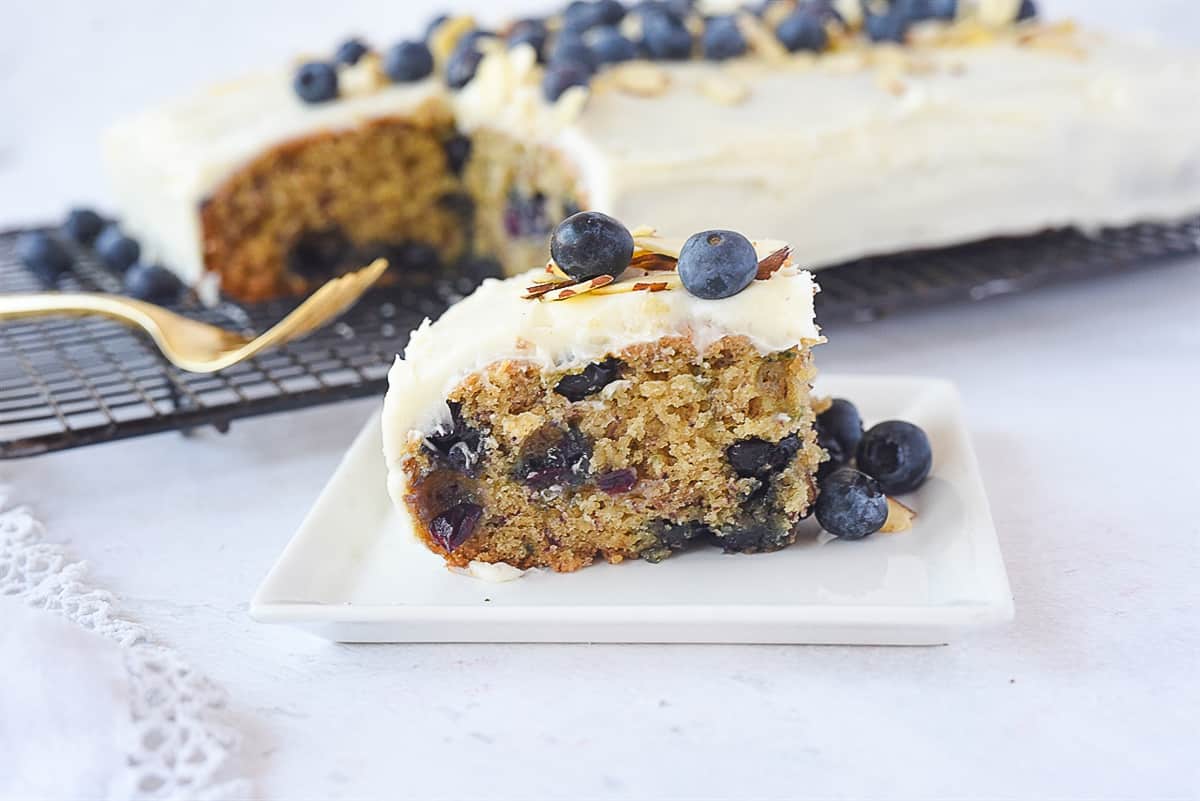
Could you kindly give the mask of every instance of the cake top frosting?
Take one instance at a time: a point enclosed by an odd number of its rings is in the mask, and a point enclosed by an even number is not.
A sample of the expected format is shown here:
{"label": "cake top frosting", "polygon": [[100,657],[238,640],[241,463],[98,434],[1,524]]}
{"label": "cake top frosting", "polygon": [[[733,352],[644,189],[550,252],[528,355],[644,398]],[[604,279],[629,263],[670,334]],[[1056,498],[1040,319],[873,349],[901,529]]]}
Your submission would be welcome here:
{"label": "cake top frosting", "polygon": [[[529,361],[546,370],[569,370],[600,360],[628,346],[673,335],[690,337],[700,350],[726,335],[744,335],[765,354],[822,341],[814,313],[815,283],[810,273],[792,263],[785,244],[771,240],[751,240],[757,255],[772,268],[735,295],[717,300],[700,298],[680,286],[669,270],[645,270],[632,265],[679,254],[685,240],[657,236],[651,229],[634,229],[635,252],[629,269],[603,291],[580,293],[561,302],[531,297],[529,289],[540,285],[548,274],[543,267],[505,280],[490,279],[434,322],[427,320],[413,333],[404,354],[391,368],[384,417],[388,442],[399,443],[450,418],[445,399],[465,377],[499,360]],[[671,282],[667,291],[637,288],[638,284]]]}

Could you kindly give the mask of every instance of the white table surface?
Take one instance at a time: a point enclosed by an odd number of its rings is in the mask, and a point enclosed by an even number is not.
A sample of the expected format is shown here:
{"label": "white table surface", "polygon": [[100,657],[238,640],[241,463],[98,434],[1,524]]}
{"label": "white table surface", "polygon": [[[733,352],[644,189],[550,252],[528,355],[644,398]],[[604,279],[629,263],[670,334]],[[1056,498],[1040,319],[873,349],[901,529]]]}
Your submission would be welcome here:
{"label": "white table surface", "polygon": [[[339,646],[248,620],[247,602],[375,402],[364,401],[234,424],[230,434],[164,435],[0,465],[0,477],[47,522],[51,539],[70,543],[93,567],[95,583],[120,593],[127,611],[229,690],[234,718],[247,737],[242,763],[269,798],[1196,798],[1200,652],[1197,577],[1200,573],[1200,429],[1191,420],[1200,398],[1200,261],[964,307],[932,309],[866,325],[832,325],[818,361],[827,371],[913,373],[953,378],[963,394],[1015,594],[1014,624],[943,648],[469,645]],[[204,79],[215,47],[233,64],[267,63],[302,42],[319,45],[356,25],[329,26],[332,13],[360,23],[407,17],[406,4],[214,3],[260,27],[276,21],[287,34],[253,35],[232,24],[220,36],[201,4],[115,0],[101,7],[53,0],[23,25],[0,28],[0,108],[27,111],[0,124],[0,222],[42,219],[77,199],[104,200],[90,146],[104,110],[131,108]],[[1197,13],[1183,3],[1136,4],[1149,24]],[[1131,4],[1107,3],[1128,18]]]}

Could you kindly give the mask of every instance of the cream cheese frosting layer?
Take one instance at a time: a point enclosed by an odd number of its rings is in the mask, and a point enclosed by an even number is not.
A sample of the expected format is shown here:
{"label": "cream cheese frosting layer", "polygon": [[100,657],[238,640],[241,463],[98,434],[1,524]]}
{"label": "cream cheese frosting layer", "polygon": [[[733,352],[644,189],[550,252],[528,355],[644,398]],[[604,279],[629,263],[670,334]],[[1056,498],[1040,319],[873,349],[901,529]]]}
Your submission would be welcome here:
{"label": "cream cheese frosting layer", "polygon": [[[265,73],[144,114],[117,127],[108,139],[108,163],[126,226],[149,254],[194,281],[202,271],[199,205],[229,176],[256,155],[292,139],[410,112],[428,101],[444,103],[465,131],[487,128],[561,151],[573,163],[590,206],[624,220],[653,219],[668,231],[714,227],[776,231],[795,243],[797,259],[813,269],[858,257],[1072,225],[1085,228],[1182,218],[1200,211],[1200,106],[1190,101],[1200,80],[1200,60],[1195,53],[1048,27],[1043,41],[1023,41],[1017,33],[975,46],[859,46],[840,52],[769,59],[753,57],[726,62],[638,63],[600,73],[589,90],[574,87],[552,106],[543,101],[531,48],[489,49],[474,80],[456,93],[435,77],[410,85],[387,84],[367,61],[362,70],[342,74],[343,96],[324,104],[306,105],[293,96],[288,70]],[[618,77],[627,66],[659,73],[663,90],[634,91]],[[713,97],[712,86],[723,86],[724,102]]]}
{"label": "cream cheese frosting layer", "polygon": [[[633,291],[606,295],[581,295],[565,301],[552,302],[522,299],[525,290],[543,271],[537,270],[505,280],[490,279],[432,324],[428,319],[413,333],[404,354],[391,368],[383,416],[385,448],[390,465],[411,437],[422,437],[440,423],[450,421],[445,399],[469,375],[502,360],[528,361],[546,370],[567,370],[601,359],[628,346],[672,335],[689,336],[701,349],[727,335],[745,335],[764,353],[783,351],[797,345],[822,341],[815,319],[813,297],[817,289],[810,273],[788,264],[766,280],[756,280],[738,295],[720,300],[703,300],[680,288],[662,292]],[[761,258],[767,256],[777,243],[756,243]]]}

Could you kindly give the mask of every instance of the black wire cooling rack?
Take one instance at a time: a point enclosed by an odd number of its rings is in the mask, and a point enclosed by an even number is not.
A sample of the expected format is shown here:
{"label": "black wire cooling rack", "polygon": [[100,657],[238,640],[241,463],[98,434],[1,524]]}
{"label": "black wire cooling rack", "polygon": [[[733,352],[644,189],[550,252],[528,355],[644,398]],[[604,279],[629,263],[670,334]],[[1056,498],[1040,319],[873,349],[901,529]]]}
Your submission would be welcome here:
{"label": "black wire cooling rack", "polygon": [[[460,275],[428,283],[373,291],[337,322],[300,341],[209,376],[186,373],[166,363],[148,339],[119,324],[98,318],[46,318],[0,323],[0,458],[14,458],[165,431],[211,426],[225,432],[232,420],[383,393],[389,364],[403,348],[412,329],[470,291],[475,279]],[[1200,253],[1200,218],[1173,225],[1142,225],[1087,234],[1058,230],[1030,237],[990,240],[952,248],[865,259],[821,272],[817,308],[819,321],[868,320],[891,312],[934,303],[972,300],[1028,290],[1058,281],[1150,267]],[[175,308],[188,315],[237,330],[262,331],[285,315],[294,304],[280,301],[250,306],[225,302],[208,309],[193,301]],[[38,291],[37,279],[16,259],[14,248],[19,231],[0,233],[0,292]],[[64,290],[119,291],[120,281],[81,249],[74,270],[59,285]]]}

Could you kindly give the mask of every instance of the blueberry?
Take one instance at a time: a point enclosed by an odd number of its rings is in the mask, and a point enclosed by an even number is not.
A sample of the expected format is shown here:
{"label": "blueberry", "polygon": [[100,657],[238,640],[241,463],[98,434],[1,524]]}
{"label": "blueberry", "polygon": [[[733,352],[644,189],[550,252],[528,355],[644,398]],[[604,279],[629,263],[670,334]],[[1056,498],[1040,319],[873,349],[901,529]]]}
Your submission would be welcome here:
{"label": "blueberry", "polygon": [[334,275],[337,271],[349,258],[354,246],[341,228],[334,227],[327,229],[303,232],[287,250],[286,265],[289,273],[311,281],[324,280]]}
{"label": "blueberry", "polygon": [[643,42],[651,58],[662,60],[685,60],[691,57],[692,43],[692,36],[685,26],[673,16],[663,11],[643,14]]}
{"label": "blueberry", "polygon": [[443,143],[447,166],[454,174],[461,175],[464,168],[470,156],[472,148],[472,142],[470,138],[461,134],[454,134]]}
{"label": "blueberry", "polygon": [[366,44],[359,38],[351,38],[340,44],[335,53],[334,59],[336,63],[352,66],[356,64],[369,50]]}
{"label": "blueberry", "polygon": [[581,36],[568,32],[559,36],[549,54],[548,60],[551,65],[563,63],[573,63],[583,65],[591,72],[595,71],[597,64],[597,59],[594,53]]}
{"label": "blueberry", "polygon": [[72,240],[80,244],[87,245],[92,243],[104,227],[104,219],[93,210],[85,208],[77,208],[70,211],[63,225],[63,229]]}
{"label": "blueberry", "polygon": [[800,443],[798,435],[794,434],[786,436],[777,443],[772,443],[757,437],[753,437],[733,443],[726,450],[726,459],[739,477],[766,479],[785,468],[799,451]]}
{"label": "blueberry", "polygon": [[837,537],[849,540],[861,539],[879,530],[885,523],[888,513],[887,498],[879,484],[875,479],[855,469],[846,467],[837,470],[821,481],[815,508],[817,519],[823,529]]}
{"label": "blueberry", "polygon": [[523,454],[515,469],[516,478],[531,488],[544,489],[557,485],[579,485],[589,476],[592,444],[584,434],[574,427],[565,432],[556,432],[557,438],[548,445],[540,441],[533,443],[532,453]]}
{"label": "blueberry", "polygon": [[433,58],[430,50],[424,42],[416,41],[406,41],[394,45],[385,52],[382,63],[382,70],[392,82],[402,83],[413,82],[424,78],[432,73],[434,66]]}
{"label": "blueberry", "polygon": [[916,425],[902,421],[887,421],[875,425],[863,435],[857,449],[857,464],[859,469],[876,479],[885,492],[895,495],[911,492],[919,487],[929,475],[932,467],[932,452],[930,442],[924,431]]}
{"label": "blueberry", "polygon": [[648,561],[657,563],[669,556],[671,552],[683,550],[691,544],[713,536],[712,530],[700,522],[689,522],[677,523],[661,519],[650,524],[649,529],[655,539],[656,544],[644,550],[640,555]]}
{"label": "blueberry", "polygon": [[477,478],[481,470],[484,453],[484,437],[481,432],[473,428],[464,421],[461,412],[461,402],[447,401],[451,414],[450,423],[440,425],[435,431],[425,437],[424,444],[425,450],[440,459],[450,468],[471,478]]}
{"label": "blueberry", "polygon": [[554,102],[569,88],[577,86],[587,87],[592,75],[592,69],[585,64],[574,62],[558,62],[548,66],[543,76],[542,85],[543,94],[547,101]]}
{"label": "blueberry", "polygon": [[433,245],[423,242],[414,241],[405,243],[396,249],[394,266],[412,272],[430,272],[437,269],[441,264],[441,258],[439,252]]}
{"label": "blueberry", "polygon": [[95,250],[100,259],[111,269],[123,272],[140,259],[141,249],[137,241],[123,234],[117,225],[113,223],[105,227],[95,241]]}
{"label": "blueberry", "polygon": [[460,89],[473,79],[482,58],[482,53],[472,45],[470,46],[456,48],[447,61],[445,72],[445,79],[448,86],[454,89]]}
{"label": "blueberry", "polygon": [[843,456],[843,460],[847,461],[853,457],[863,435],[863,427],[861,417],[856,407],[848,400],[836,398],[827,409],[819,414],[816,419],[816,426],[819,435],[823,434],[836,443],[838,450]]}
{"label": "blueberry", "polygon": [[635,469],[628,468],[603,473],[596,476],[595,481],[597,488],[610,495],[617,495],[631,491],[636,485],[638,481],[638,475]]}
{"label": "blueberry", "polygon": [[595,393],[619,378],[622,361],[611,357],[600,362],[588,364],[581,372],[565,376],[556,384],[554,391],[573,402],[579,401]]}
{"label": "blueberry", "polygon": [[533,47],[538,57],[539,62],[543,60],[546,42],[548,35],[545,22],[539,19],[525,19],[515,22],[507,34],[506,40],[508,47],[512,48],[520,44],[528,44]]}
{"label": "blueberry", "polygon": [[790,527],[785,521],[763,521],[752,517],[748,517],[720,531],[714,542],[726,553],[760,553],[776,551],[790,544],[795,540]]}
{"label": "blueberry", "polygon": [[293,88],[300,99],[307,103],[314,104],[328,101],[338,97],[338,78],[336,70],[331,64],[323,62],[309,62],[302,65],[297,71],[293,80]]}
{"label": "blueberry", "polygon": [[758,258],[753,246],[746,237],[736,232],[723,230],[709,230],[692,235],[685,243],[680,252],[677,269],[679,277],[687,290],[697,297],[708,299],[719,299],[734,296],[744,289],[756,278]]}
{"label": "blueberry", "polygon": [[653,14],[664,14],[671,18],[675,21],[681,23],[693,12],[693,0],[642,0],[630,10],[642,17],[644,22],[645,18]]}
{"label": "blueberry", "polygon": [[910,22],[907,16],[894,10],[888,12],[883,14],[870,14],[866,16],[864,27],[869,38],[875,42],[883,42],[904,43]]}
{"label": "blueberry", "polygon": [[124,293],[132,298],[159,303],[169,303],[177,300],[183,287],[177,276],[160,266],[154,265],[136,264],[128,269],[124,277]]}
{"label": "blueberry", "polygon": [[566,7],[563,13],[563,30],[582,32],[601,25],[615,25],[621,22],[626,12],[624,6],[617,0],[575,0]]}
{"label": "blueberry", "polygon": [[737,57],[743,55],[746,51],[746,42],[733,16],[719,16],[711,18],[706,26],[701,38],[701,45],[703,54],[706,59],[719,61]]}
{"label": "blueberry", "polygon": [[432,538],[448,552],[453,552],[468,540],[473,534],[482,516],[483,510],[481,506],[468,502],[461,502],[435,517],[430,523],[429,532]]}
{"label": "blueberry", "polygon": [[584,280],[602,275],[619,276],[628,266],[632,258],[634,246],[633,237],[627,228],[614,218],[599,212],[587,211],[570,216],[556,226],[551,236],[550,245],[551,255],[558,266],[571,277],[577,280]]}
{"label": "blueberry", "polygon": [[1022,0],[1016,17],[1017,21],[1024,21],[1036,17],[1038,13],[1034,0]]}
{"label": "blueberry", "polygon": [[955,18],[958,4],[957,0],[895,0],[892,5],[890,13],[899,15],[910,23],[934,19],[951,20]]}
{"label": "blueberry", "polygon": [[591,45],[591,49],[598,64],[617,63],[631,60],[637,57],[637,50],[633,42],[622,34],[617,27],[605,26],[592,31],[589,36]]}
{"label": "blueberry", "polygon": [[789,52],[806,51],[822,51],[828,46],[828,38],[824,23],[818,15],[806,9],[801,9],[786,17],[779,25],[776,31],[777,38]]}
{"label": "blueberry", "polygon": [[53,286],[62,274],[69,270],[72,264],[72,258],[69,252],[54,238],[43,232],[27,232],[20,236],[16,245],[18,257],[37,277],[41,283],[47,286]]}

